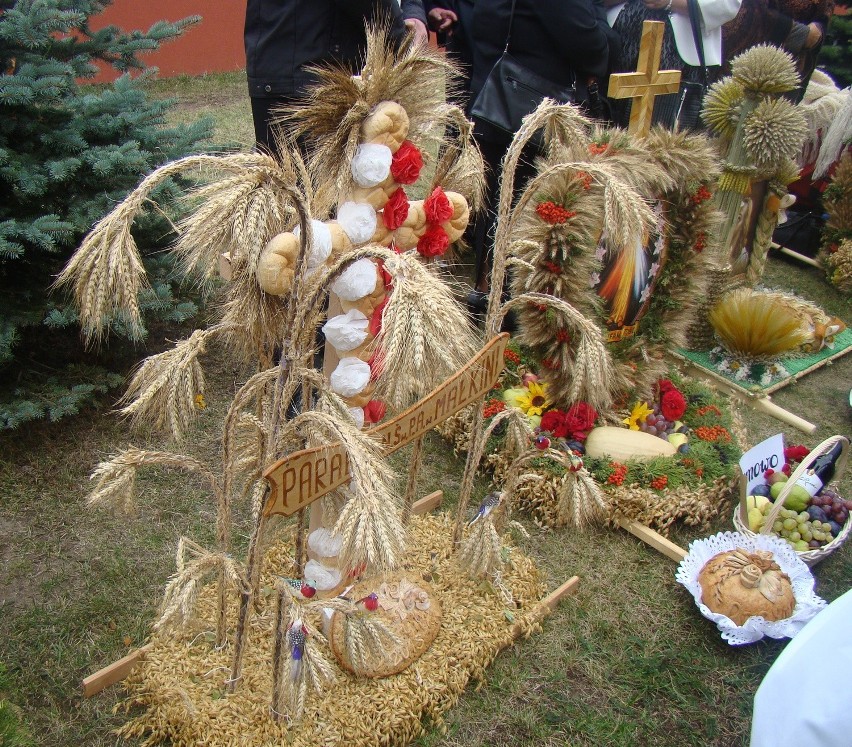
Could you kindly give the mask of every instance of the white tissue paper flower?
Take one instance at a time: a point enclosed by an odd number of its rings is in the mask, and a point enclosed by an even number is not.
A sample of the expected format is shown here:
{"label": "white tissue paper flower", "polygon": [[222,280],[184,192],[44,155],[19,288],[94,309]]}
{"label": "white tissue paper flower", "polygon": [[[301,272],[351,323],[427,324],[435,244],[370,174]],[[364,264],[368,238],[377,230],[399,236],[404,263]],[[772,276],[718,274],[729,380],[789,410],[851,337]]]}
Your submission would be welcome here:
{"label": "white tissue paper flower", "polygon": [[332,558],[338,556],[342,547],[342,538],[327,528],[318,528],[309,534],[308,539],[308,545],[310,549],[320,557]]}
{"label": "white tissue paper flower", "polygon": [[362,187],[373,187],[383,182],[389,174],[393,155],[389,147],[382,144],[368,143],[359,145],[351,164],[351,171],[355,183]]}
{"label": "white tissue paper flower", "polygon": [[360,346],[367,339],[369,321],[365,315],[357,309],[352,309],[345,314],[334,316],[323,325],[322,330],[328,342],[338,351],[347,352]]}
{"label": "white tissue paper flower", "polygon": [[354,245],[364,244],[371,239],[375,232],[377,223],[377,215],[375,209],[368,203],[358,203],[349,201],[342,204],[338,209],[337,220],[343,230]]}
{"label": "white tissue paper flower", "polygon": [[361,392],[369,382],[371,373],[369,365],[365,362],[353,357],[344,357],[329,377],[332,391],[343,397],[351,397]]}
{"label": "white tissue paper flower", "polygon": [[304,577],[313,580],[318,591],[329,591],[337,587],[341,582],[343,578],[342,572],[336,568],[329,568],[321,564],[315,560],[311,559],[305,566],[304,571]]}
{"label": "white tissue paper flower", "polygon": [[365,421],[364,409],[361,407],[349,407],[349,412],[353,419],[357,428],[361,431],[364,427]]}
{"label": "white tissue paper flower", "polygon": [[355,301],[372,294],[375,290],[378,280],[376,265],[368,258],[362,258],[351,264],[331,285],[331,290],[345,301]]}
{"label": "white tissue paper flower", "polygon": [[[327,225],[320,221],[311,219],[312,233],[312,244],[308,247],[307,266],[310,269],[316,269],[328,259],[332,251],[332,240],[331,233]],[[298,238],[300,237],[300,228],[302,227],[297,225],[293,230],[293,234]]]}

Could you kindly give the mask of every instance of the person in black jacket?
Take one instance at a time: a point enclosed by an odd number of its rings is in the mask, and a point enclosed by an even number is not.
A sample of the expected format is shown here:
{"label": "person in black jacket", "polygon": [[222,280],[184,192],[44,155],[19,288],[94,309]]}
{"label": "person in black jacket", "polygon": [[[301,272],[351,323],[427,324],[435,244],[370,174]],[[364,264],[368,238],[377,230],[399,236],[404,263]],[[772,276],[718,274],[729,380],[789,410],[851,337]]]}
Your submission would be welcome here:
{"label": "person in black jacket", "polygon": [[[515,10],[512,18],[512,0],[476,0],[471,25],[472,52],[471,101],[475,100],[493,66],[503,53],[511,25],[509,53],[526,68],[553,82],[567,87],[576,82],[578,101],[584,100],[589,83],[603,81],[607,74],[610,34],[604,15],[595,0],[515,0]],[[512,139],[503,132],[474,117],[475,135],[488,168],[485,211],[476,219],[473,243],[476,259],[474,289],[468,297],[468,304],[473,312],[485,309],[488,292],[500,166]],[[533,174],[534,149],[529,146],[515,174],[515,185],[519,190]]]}
{"label": "person in black jacket", "polygon": [[366,47],[365,23],[387,19],[391,25],[392,38],[399,42],[409,28],[418,41],[425,42],[427,36],[425,11],[421,0],[387,0],[247,0],[244,34],[248,83],[257,145],[270,151],[275,147],[269,125],[272,108],[296,102],[315,78],[307,69],[312,66],[333,63],[346,65],[356,72]]}

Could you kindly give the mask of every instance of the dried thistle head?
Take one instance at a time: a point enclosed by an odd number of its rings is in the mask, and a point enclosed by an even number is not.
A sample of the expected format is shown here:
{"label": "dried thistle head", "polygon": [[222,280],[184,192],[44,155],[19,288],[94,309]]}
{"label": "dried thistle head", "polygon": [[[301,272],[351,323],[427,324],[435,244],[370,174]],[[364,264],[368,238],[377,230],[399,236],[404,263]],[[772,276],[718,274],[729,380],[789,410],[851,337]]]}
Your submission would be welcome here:
{"label": "dried thistle head", "polygon": [[800,84],[800,77],[796,70],[795,62],[791,56],[777,47],[769,44],[761,44],[747,50],[733,60],[731,64],[732,76],[743,88],[746,92],[759,95],[780,94],[793,90]]}
{"label": "dried thistle head", "polygon": [[772,173],[782,164],[799,153],[807,133],[807,126],[804,118],[799,109],[784,98],[762,100],[746,119],[743,132],[743,143],[751,159],[759,171],[765,173]]}
{"label": "dried thistle head", "polygon": [[732,77],[727,77],[711,86],[708,90],[704,100],[701,115],[703,120],[711,131],[717,135],[726,139],[733,137],[740,114],[741,106],[744,94],[743,85]]}

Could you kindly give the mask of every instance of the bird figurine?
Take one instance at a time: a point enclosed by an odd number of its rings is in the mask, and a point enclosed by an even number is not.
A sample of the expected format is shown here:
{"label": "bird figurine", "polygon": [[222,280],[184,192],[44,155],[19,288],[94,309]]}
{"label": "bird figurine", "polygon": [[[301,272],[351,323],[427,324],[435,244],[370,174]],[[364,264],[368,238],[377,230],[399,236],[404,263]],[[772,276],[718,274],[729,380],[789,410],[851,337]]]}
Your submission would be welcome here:
{"label": "bird figurine", "polygon": [[501,491],[497,491],[487,494],[486,496],[480,505],[474,518],[469,523],[469,525],[473,525],[479,520],[489,515],[501,502],[503,495]]}
{"label": "bird figurine", "polygon": [[356,601],[356,605],[369,612],[374,612],[378,609],[379,605],[378,595],[374,592]]}
{"label": "bird figurine", "polygon": [[306,632],[303,624],[301,620],[297,619],[287,627],[287,640],[291,650],[291,679],[295,681],[300,674],[306,637]]}
{"label": "bird figurine", "polygon": [[311,580],[306,580],[287,578],[280,579],[303,598],[308,599],[312,598],[316,593],[316,582]]}

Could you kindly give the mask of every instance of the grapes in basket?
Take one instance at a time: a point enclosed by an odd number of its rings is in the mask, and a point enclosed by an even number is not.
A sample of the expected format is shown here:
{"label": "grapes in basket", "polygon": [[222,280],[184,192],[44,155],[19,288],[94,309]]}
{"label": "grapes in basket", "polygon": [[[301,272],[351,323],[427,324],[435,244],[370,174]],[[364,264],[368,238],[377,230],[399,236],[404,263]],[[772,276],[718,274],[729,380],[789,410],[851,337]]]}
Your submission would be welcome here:
{"label": "grapes in basket", "polygon": [[[852,501],[844,500],[833,487],[828,485],[821,487],[816,495],[811,496],[803,486],[796,484],[790,488],[785,498],[784,506],[774,520],[771,532],[786,539],[796,551],[802,552],[819,548],[831,542],[840,532],[852,509]],[[786,486],[787,476],[782,471],[769,475],[767,484],[756,486],[747,500],[749,528],[754,532],[760,532],[773,506],[771,499],[777,498]]]}

